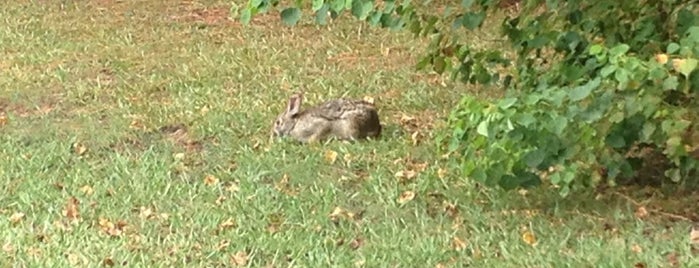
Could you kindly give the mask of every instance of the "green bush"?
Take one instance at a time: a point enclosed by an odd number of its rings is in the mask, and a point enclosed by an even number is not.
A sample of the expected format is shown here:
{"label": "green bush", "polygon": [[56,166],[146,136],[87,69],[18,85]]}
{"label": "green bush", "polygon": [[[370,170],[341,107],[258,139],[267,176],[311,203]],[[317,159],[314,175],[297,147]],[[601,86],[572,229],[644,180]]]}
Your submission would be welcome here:
{"label": "green bush", "polygon": [[[460,155],[465,172],[471,178],[489,185],[497,185],[506,189],[539,185],[544,180],[556,185],[564,196],[574,189],[635,176],[648,162],[642,161],[644,152],[658,152],[668,163],[657,166],[673,182],[695,183],[699,156],[699,135],[695,128],[698,111],[699,75],[697,69],[699,54],[699,20],[697,4],[690,1],[626,1],[562,0],[530,1],[502,21],[499,34],[506,37],[502,47],[475,47],[464,40],[481,26],[488,15],[501,14],[498,0],[467,0],[443,4],[444,11],[436,12],[432,2],[347,0],[313,0],[310,6],[316,22],[323,24],[347,10],[356,18],[381,27],[409,30],[417,36],[431,36],[433,41],[417,66],[448,74],[464,83],[505,86],[505,97],[487,102],[466,94],[449,116],[450,130],[443,138],[450,152]],[[244,23],[252,16],[278,6],[279,1],[249,0],[246,6],[232,8]],[[295,25],[302,17],[303,1],[296,1],[294,6],[279,8],[281,20],[288,25]]]}

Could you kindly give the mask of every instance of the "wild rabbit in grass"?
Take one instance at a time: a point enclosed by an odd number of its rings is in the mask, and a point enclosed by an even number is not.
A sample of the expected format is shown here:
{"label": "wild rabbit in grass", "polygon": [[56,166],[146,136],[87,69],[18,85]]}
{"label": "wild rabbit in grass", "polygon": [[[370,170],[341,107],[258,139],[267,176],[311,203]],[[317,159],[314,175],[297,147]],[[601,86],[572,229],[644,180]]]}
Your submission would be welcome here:
{"label": "wild rabbit in grass", "polygon": [[363,100],[335,99],[327,101],[319,105],[305,110],[301,110],[303,96],[300,92],[289,97],[286,111],[278,116],[272,129],[272,137],[283,137],[288,136],[305,143],[318,141],[333,137],[342,140],[355,140],[369,138],[375,138],[380,135],[382,128],[376,108],[372,103]]}

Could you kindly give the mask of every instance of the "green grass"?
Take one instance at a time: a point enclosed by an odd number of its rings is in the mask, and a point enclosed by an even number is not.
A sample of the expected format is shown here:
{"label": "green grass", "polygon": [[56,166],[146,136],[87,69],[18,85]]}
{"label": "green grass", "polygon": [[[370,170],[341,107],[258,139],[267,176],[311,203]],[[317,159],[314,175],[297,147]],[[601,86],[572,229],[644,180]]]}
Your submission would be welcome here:
{"label": "green grass", "polygon": [[[669,267],[668,254],[675,254],[682,268],[699,264],[689,249],[687,221],[670,222],[655,214],[643,219],[634,216],[636,206],[613,195],[593,196],[581,194],[562,201],[545,188],[523,194],[483,188],[461,176],[453,160],[439,156],[432,140],[444,126],[444,118],[459,96],[474,89],[413,69],[426,40],[414,40],[410,35],[362,26],[346,17],[327,27],[305,24],[292,28],[282,27],[276,14],[258,16],[247,29],[224,18],[229,10],[225,2],[115,1],[20,1],[3,4],[0,15],[5,20],[0,29],[0,114],[8,119],[0,128],[0,174],[4,186],[0,192],[0,264],[16,267],[93,267],[102,263],[131,266],[226,267],[246,255],[248,266],[299,267],[355,266],[374,267],[464,267],[630,267],[642,262],[647,267]],[[286,97],[298,90],[306,91],[306,105],[339,96],[375,97],[385,128],[381,140],[356,143],[332,142],[304,147],[292,142],[269,142],[269,130],[275,116],[284,108]],[[535,234],[538,243],[529,246],[521,237],[527,229]],[[413,179],[399,179],[394,175],[401,171],[418,171]],[[414,199],[400,203],[402,193],[415,192]],[[77,198],[77,218],[69,204],[71,197]],[[683,200],[684,204],[697,204],[696,195]],[[333,163],[326,156],[330,150],[338,154]],[[417,145],[411,136],[418,130]]]}

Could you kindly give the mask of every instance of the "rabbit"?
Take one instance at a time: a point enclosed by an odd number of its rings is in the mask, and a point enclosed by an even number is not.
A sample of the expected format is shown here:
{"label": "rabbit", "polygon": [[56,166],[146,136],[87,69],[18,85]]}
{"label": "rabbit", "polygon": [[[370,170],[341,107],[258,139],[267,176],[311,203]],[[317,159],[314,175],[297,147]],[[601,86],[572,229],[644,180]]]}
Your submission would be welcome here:
{"label": "rabbit", "polygon": [[363,100],[335,99],[327,101],[319,105],[305,110],[301,110],[303,94],[297,93],[290,96],[286,110],[278,116],[272,129],[272,138],[289,136],[303,143],[307,143],[319,141],[333,137],[342,140],[354,141],[359,139],[376,138],[381,134],[382,128],[376,108],[372,103]]}

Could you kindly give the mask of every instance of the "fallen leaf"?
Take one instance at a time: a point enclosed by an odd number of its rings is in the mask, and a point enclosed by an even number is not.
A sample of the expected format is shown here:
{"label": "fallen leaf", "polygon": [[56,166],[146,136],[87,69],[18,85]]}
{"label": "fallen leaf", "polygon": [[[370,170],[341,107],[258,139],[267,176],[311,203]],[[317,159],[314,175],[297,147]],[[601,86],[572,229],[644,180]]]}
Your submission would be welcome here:
{"label": "fallen leaf", "polygon": [[214,176],[209,174],[210,175],[206,175],[204,179],[204,184],[208,186],[210,186],[214,185],[218,183],[218,179]]}
{"label": "fallen leaf", "polygon": [[672,252],[667,255],[667,260],[671,267],[677,267],[679,266],[679,262],[678,257],[676,252]]}
{"label": "fallen leaf", "polygon": [[79,203],[78,199],[74,197],[70,197],[63,212],[63,215],[67,218],[71,220],[75,220],[79,219],[80,215],[78,208],[79,204]]}
{"label": "fallen leaf", "polygon": [[647,217],[649,214],[647,210],[644,206],[639,206],[635,212],[635,216],[640,219]]}
{"label": "fallen leaf", "polygon": [[102,231],[108,235],[114,237],[119,236],[123,233],[123,229],[126,225],[126,223],[121,221],[116,223],[116,224],[105,218],[100,218],[98,222],[98,224],[101,228]]}
{"label": "fallen leaf", "polygon": [[221,241],[220,241],[217,247],[217,250],[220,251],[224,250],[225,249],[229,246],[230,246],[230,241],[228,240],[223,240]]}
{"label": "fallen leaf", "polygon": [[343,209],[339,207],[335,207],[333,211],[329,214],[329,219],[330,217],[331,221],[336,222],[339,220],[342,215],[343,215],[344,211]]}
{"label": "fallen leaf", "polygon": [[414,146],[419,144],[421,139],[424,136],[418,131],[416,131],[412,133],[411,136],[412,145],[414,145]]}
{"label": "fallen leaf", "polygon": [[350,242],[349,247],[354,250],[357,250],[363,243],[363,239],[361,238],[355,238]]}
{"label": "fallen leaf", "polygon": [[369,96],[364,96],[363,99],[365,102],[371,103],[369,104],[374,104],[375,101],[373,97]]}
{"label": "fallen leaf", "polygon": [[403,170],[395,173],[394,175],[399,181],[403,182],[408,181],[416,177],[417,173],[416,171],[410,170]]}
{"label": "fallen leaf", "polygon": [[662,64],[666,64],[668,60],[668,55],[666,54],[657,54],[655,55],[655,59],[658,63]]}
{"label": "fallen leaf", "polygon": [[234,193],[238,192],[240,189],[240,188],[237,182],[229,182],[225,188],[225,190],[229,192]]}
{"label": "fallen leaf", "polygon": [[24,219],[25,215],[24,213],[20,212],[16,212],[11,215],[9,219],[12,224],[17,224]]}
{"label": "fallen leaf", "polygon": [[88,149],[84,144],[77,142],[73,144],[73,151],[78,155],[82,155],[86,153]]}
{"label": "fallen leaf", "polygon": [[236,227],[236,223],[234,219],[230,218],[220,224],[219,225],[220,228],[223,229],[228,229]]}
{"label": "fallen leaf", "polygon": [[325,160],[329,162],[330,164],[334,164],[337,158],[338,154],[338,153],[332,150],[326,150],[325,154],[324,155]]}
{"label": "fallen leaf", "polygon": [[108,266],[111,267],[115,265],[115,264],[112,258],[110,257],[105,257],[102,262],[102,263],[104,266]]}
{"label": "fallen leaf", "polygon": [[456,205],[456,204],[445,201],[443,203],[445,212],[446,212],[448,216],[453,218],[457,216],[458,214],[458,208]]}
{"label": "fallen leaf", "polygon": [[357,267],[364,267],[366,262],[365,259],[359,259],[354,262],[354,266]]}
{"label": "fallen leaf", "polygon": [[452,248],[457,251],[460,251],[466,248],[467,245],[466,242],[461,239],[457,237],[454,237],[452,240]]}
{"label": "fallen leaf", "polygon": [[8,117],[4,114],[0,114],[0,126],[5,126],[8,122]]}
{"label": "fallen leaf", "polygon": [[534,245],[537,243],[536,238],[533,232],[529,231],[525,231],[522,235],[522,239],[525,243],[530,245]]}
{"label": "fallen leaf", "polygon": [[91,186],[87,185],[86,185],[82,187],[81,186],[80,191],[84,194],[89,196],[93,194],[94,192],[93,188]]}
{"label": "fallen leaf", "polygon": [[68,253],[67,256],[68,261],[71,266],[76,266],[79,264],[80,260],[80,256],[74,253]]}
{"label": "fallen leaf", "polygon": [[440,179],[444,179],[444,176],[445,178],[447,174],[447,170],[443,168],[439,168],[437,171],[437,175]]}
{"label": "fallen leaf", "polygon": [[637,262],[634,266],[634,268],[645,268],[646,266],[644,263],[640,262],[638,264]]}
{"label": "fallen leaf", "polygon": [[632,245],[631,250],[632,251],[635,253],[640,253],[642,252],[642,248],[637,244],[633,244],[635,245]]}
{"label": "fallen leaf", "polygon": [[684,64],[685,60],[683,59],[674,59],[672,60],[672,64],[673,68],[677,71],[680,71],[682,65]]}
{"label": "fallen leaf", "polygon": [[240,251],[230,257],[230,264],[234,266],[246,266],[249,259],[249,257],[246,252],[242,251]]}
{"label": "fallen leaf", "polygon": [[406,191],[402,193],[401,194],[398,199],[398,201],[400,204],[404,204],[414,199],[416,195],[415,192],[411,191]]}
{"label": "fallen leaf", "polygon": [[219,196],[216,200],[215,203],[220,206],[227,198],[224,196],[223,195]]}
{"label": "fallen leaf", "polygon": [[154,217],[154,213],[152,209],[151,208],[141,207],[140,208],[140,213],[139,213],[141,218],[144,219],[150,219]]}

